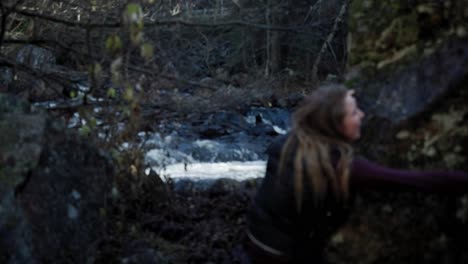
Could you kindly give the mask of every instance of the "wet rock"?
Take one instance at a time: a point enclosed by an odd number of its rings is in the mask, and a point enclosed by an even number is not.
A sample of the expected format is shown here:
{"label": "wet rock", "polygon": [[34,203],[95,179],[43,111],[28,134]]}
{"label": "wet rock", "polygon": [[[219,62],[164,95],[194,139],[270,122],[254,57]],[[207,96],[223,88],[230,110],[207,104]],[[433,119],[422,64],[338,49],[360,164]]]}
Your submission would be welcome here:
{"label": "wet rock", "polygon": [[70,261],[84,263],[96,253],[95,242],[102,234],[104,228],[102,215],[112,172],[108,159],[86,140],[66,131],[63,124],[51,120],[43,113],[31,110],[28,105],[12,97],[0,95],[0,132],[2,136],[0,140],[0,233],[5,234],[0,237],[0,245],[9,244],[8,248],[0,247],[0,254],[7,263],[46,263]]}
{"label": "wet rock", "polygon": [[42,69],[50,67],[56,64],[56,58],[54,54],[48,50],[43,48],[31,45],[26,45],[19,50],[16,56],[16,62],[27,65],[35,69]]}
{"label": "wet rock", "polygon": [[277,108],[252,108],[247,112],[243,114],[236,112],[218,112],[207,114],[192,114],[185,123],[170,123],[160,127],[161,134],[155,134],[147,145],[149,150],[146,155],[146,161],[151,166],[170,166],[174,164],[178,164],[187,171],[191,164],[196,164],[200,162],[208,162],[253,161],[266,159],[266,148],[277,135],[286,133],[289,126],[289,111]]}
{"label": "wet rock", "polygon": [[248,125],[243,116],[237,113],[233,112],[218,112],[213,114],[208,115],[201,125],[197,128],[197,132],[200,134],[201,138],[208,139],[218,137],[240,131],[246,129]]}
{"label": "wet rock", "polygon": [[11,68],[5,67],[0,67],[0,92],[7,92],[7,85],[13,81],[13,72]]}
{"label": "wet rock", "polygon": [[259,136],[269,136],[271,137],[286,133],[290,126],[290,113],[286,110],[278,108],[252,108],[247,114],[247,119],[250,124],[255,125],[247,132],[254,135]]}

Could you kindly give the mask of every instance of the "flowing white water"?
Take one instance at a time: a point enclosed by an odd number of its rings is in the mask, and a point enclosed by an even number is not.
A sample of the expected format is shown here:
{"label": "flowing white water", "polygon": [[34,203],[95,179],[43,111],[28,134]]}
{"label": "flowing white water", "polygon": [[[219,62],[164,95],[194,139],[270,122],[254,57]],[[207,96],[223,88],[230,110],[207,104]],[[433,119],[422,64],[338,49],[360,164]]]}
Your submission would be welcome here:
{"label": "flowing white water", "polygon": [[220,162],[212,163],[208,162],[204,163],[193,163],[189,164],[179,163],[169,165],[163,170],[154,166],[153,170],[160,171],[161,175],[166,176],[170,178],[177,179],[189,178],[193,180],[202,180],[222,178],[227,178],[234,179],[239,181],[251,178],[262,177],[264,176],[266,168],[266,161],[234,161],[230,162]]}
{"label": "flowing white water", "polygon": [[[139,132],[139,137],[148,145],[155,147],[147,151],[145,159],[149,166],[163,176],[175,179],[206,180],[212,180],[220,178],[228,178],[241,181],[245,179],[263,177],[266,169],[266,162],[263,153],[265,147],[258,143],[255,134],[245,135],[236,130],[235,126],[230,127],[240,135],[238,141],[221,137],[214,140],[186,138],[180,136],[176,129],[168,135],[162,136],[158,133],[148,135],[146,132]],[[288,116],[287,111],[280,109],[272,109],[255,108],[242,118],[252,127],[263,124],[269,125],[278,134],[286,134],[288,129]],[[69,105],[81,104],[88,88],[79,84],[78,97],[73,99],[41,102],[35,103],[35,107],[50,109],[58,108]],[[81,117],[79,113],[74,113],[68,124],[68,128],[78,128],[86,124],[86,120]],[[92,97],[87,94],[89,102],[103,101],[105,99]],[[102,107],[96,107],[93,112],[98,114],[102,111]],[[129,143],[123,143],[122,148],[128,148]],[[97,118],[97,125],[103,125],[102,121]],[[119,127],[124,127],[124,124],[119,124]],[[101,133],[103,139],[105,134]],[[222,120],[220,122],[225,125]]]}
{"label": "flowing white water", "polygon": [[[286,134],[289,128],[289,113],[282,109],[254,108],[244,116],[231,113],[215,113],[206,118],[206,122],[197,127],[184,126],[180,124],[176,126],[169,124],[170,134],[165,136],[157,133],[150,135],[146,142],[152,146],[146,154],[145,159],[148,165],[161,175],[177,180],[187,179],[195,181],[215,180],[221,178],[227,178],[240,181],[253,178],[264,177],[266,169],[265,153],[266,147],[272,134]],[[209,139],[200,139],[197,131],[205,131],[212,128],[218,129],[223,136]],[[231,123],[224,121],[231,118],[233,119]]]}

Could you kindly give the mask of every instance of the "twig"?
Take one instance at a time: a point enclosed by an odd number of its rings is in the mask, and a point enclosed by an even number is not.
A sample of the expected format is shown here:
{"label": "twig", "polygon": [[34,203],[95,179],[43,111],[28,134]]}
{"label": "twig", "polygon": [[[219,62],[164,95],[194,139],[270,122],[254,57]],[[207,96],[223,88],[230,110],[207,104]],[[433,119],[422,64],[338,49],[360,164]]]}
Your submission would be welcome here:
{"label": "twig", "polygon": [[17,0],[12,6],[8,8],[3,5],[2,1],[0,1],[0,12],[1,18],[0,37],[0,47],[2,47],[4,38],[6,31],[6,22],[9,15],[15,10],[17,6],[23,2],[25,0]]}
{"label": "twig", "polygon": [[[215,90],[218,88],[211,86],[202,84],[198,82],[188,80],[180,78],[181,77],[175,77],[170,75],[162,74],[158,74],[157,76],[165,79],[172,80],[191,85],[203,88],[206,88],[210,90]],[[129,64],[128,68],[133,71],[153,76],[155,75],[155,73],[148,69],[140,68]]]}
{"label": "twig", "polygon": [[35,38],[29,39],[12,39],[6,38],[8,39],[4,39],[3,43],[6,44],[31,44],[41,46],[49,46],[46,44],[59,46],[59,47],[68,52],[70,52],[81,55],[83,53],[75,49],[71,48],[71,46],[76,45],[82,45],[86,43],[81,41],[76,41],[71,43],[67,43],[65,44],[53,39],[33,39]]}
{"label": "twig", "polygon": [[[31,75],[35,77],[45,81],[46,83],[50,81],[54,82],[61,85],[64,85],[64,81],[56,76],[52,73],[36,69],[33,68],[28,65],[21,63],[16,63],[8,58],[5,57],[0,54],[0,66],[5,66],[18,69]],[[52,88],[57,95],[62,95],[62,93],[56,89],[52,87]]]}
{"label": "twig", "polygon": [[[212,23],[214,22],[205,22],[207,23],[189,21],[182,19],[170,19],[166,20],[153,20],[145,21],[145,27],[152,27],[164,25],[172,25],[177,24],[194,27],[212,27],[233,26],[248,27],[266,30],[293,32],[300,34],[310,34],[309,31],[301,30],[301,27],[293,26],[294,27],[275,26],[264,24],[253,23],[240,20],[234,20]],[[21,15],[49,21],[65,25],[65,26],[76,27],[84,29],[89,29],[91,30],[101,28],[116,28],[124,26],[121,22],[109,23],[87,23],[71,21],[51,16],[27,11],[15,9],[14,12]],[[319,23],[306,26],[309,28],[320,25]]]}
{"label": "twig", "polygon": [[[86,104],[87,93],[88,94],[92,94],[93,90],[95,90],[97,83],[95,73],[95,67],[96,67],[95,63],[89,63],[89,61],[87,62],[92,65],[89,66],[91,67],[90,74],[90,79],[91,83],[90,84],[89,91],[85,94],[84,99]],[[92,58],[94,57],[92,52],[91,41],[91,29],[88,27],[91,23],[91,16],[89,16],[86,29],[86,35],[85,40],[87,49],[88,57],[88,58]]]}
{"label": "twig", "polygon": [[[331,55],[332,54],[334,61],[337,65],[339,64],[337,56],[331,44],[332,43],[327,42],[327,46],[330,51]],[[339,70],[338,71],[339,75],[343,75],[342,74],[341,70]],[[339,67],[337,68],[339,69]]]}
{"label": "twig", "polygon": [[318,7],[322,4],[322,0],[317,0],[319,1],[315,2],[313,6],[310,6],[309,10],[304,19],[303,22],[305,24],[307,20],[311,14],[311,13],[315,11],[316,8],[317,10],[317,6]]}
{"label": "twig", "polygon": [[[268,77],[270,73],[271,59],[271,48],[272,50],[271,43],[271,30],[267,30],[266,33],[266,59],[264,75],[266,77]],[[267,6],[265,14],[265,18],[267,25],[271,25],[271,13],[270,6]]]}

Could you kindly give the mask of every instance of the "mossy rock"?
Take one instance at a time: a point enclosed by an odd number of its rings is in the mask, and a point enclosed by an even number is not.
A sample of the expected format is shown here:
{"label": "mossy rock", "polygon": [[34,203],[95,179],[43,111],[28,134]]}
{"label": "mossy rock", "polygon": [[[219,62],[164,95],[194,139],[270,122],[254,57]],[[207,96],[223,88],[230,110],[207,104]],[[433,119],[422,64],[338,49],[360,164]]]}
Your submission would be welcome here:
{"label": "mossy rock", "polygon": [[415,13],[395,18],[390,24],[382,33],[376,43],[377,50],[398,49],[410,45],[414,43],[418,40],[419,28],[417,22],[417,17]]}

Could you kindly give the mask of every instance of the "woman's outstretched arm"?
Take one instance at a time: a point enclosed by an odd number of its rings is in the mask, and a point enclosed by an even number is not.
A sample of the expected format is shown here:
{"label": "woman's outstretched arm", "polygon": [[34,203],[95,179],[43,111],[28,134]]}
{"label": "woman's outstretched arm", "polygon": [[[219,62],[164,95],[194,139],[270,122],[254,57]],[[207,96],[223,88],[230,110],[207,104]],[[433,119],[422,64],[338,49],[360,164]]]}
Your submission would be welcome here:
{"label": "woman's outstretched arm", "polygon": [[412,190],[445,193],[468,193],[468,173],[460,171],[434,170],[422,171],[394,169],[382,166],[361,158],[355,158],[352,163],[351,168],[350,184],[352,189],[356,190],[363,189],[395,190]]}

